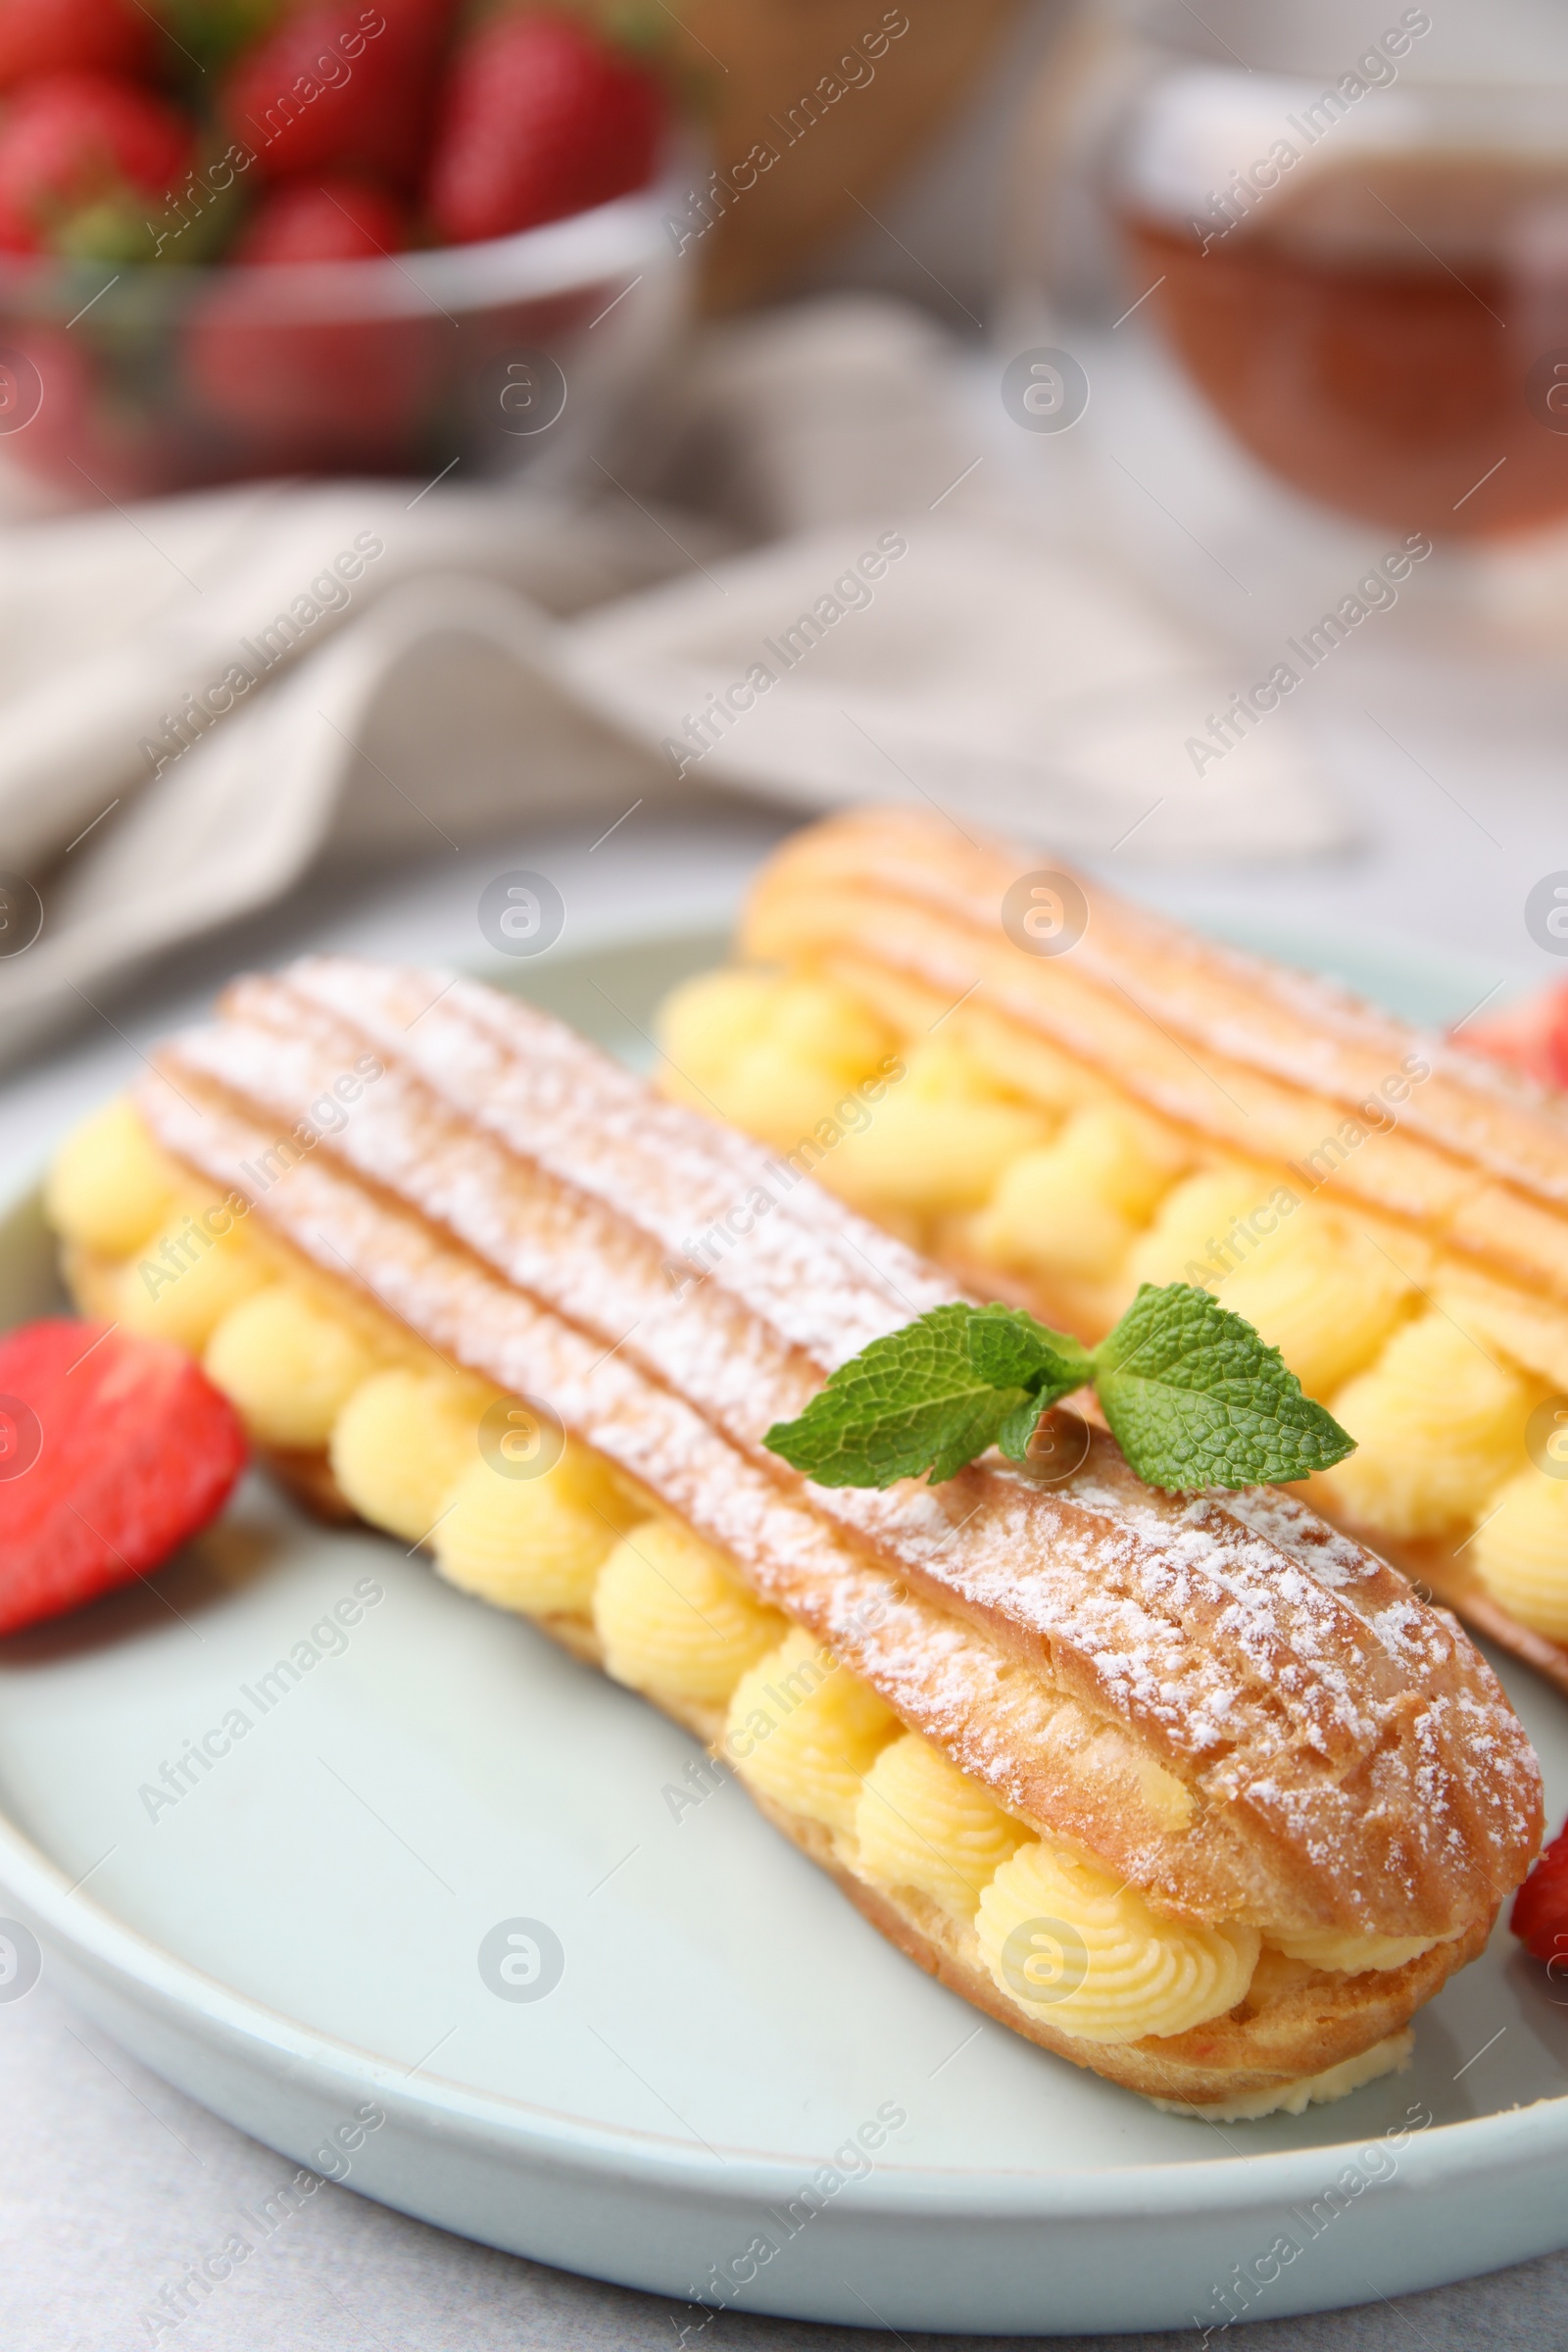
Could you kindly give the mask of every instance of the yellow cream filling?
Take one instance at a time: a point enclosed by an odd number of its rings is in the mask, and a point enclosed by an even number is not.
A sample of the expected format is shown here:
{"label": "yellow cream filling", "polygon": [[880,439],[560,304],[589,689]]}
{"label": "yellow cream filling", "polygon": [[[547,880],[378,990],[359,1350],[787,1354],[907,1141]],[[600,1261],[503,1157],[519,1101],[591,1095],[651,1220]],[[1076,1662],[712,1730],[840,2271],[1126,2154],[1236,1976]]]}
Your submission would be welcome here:
{"label": "yellow cream filling", "polygon": [[728,970],[702,975],[674,992],[661,1010],[665,1091],[710,1109],[787,1152],[811,1140],[827,1149],[811,1167],[835,1193],[898,1215],[978,1207],[1007,1161],[1049,1138],[1055,1118],[991,1080],[949,1038],[927,1036],[896,1062],[892,1032],[857,997],[825,979]]}
{"label": "yellow cream filling", "polygon": [[1125,1286],[1130,1296],[1143,1281],[1161,1286],[1177,1280],[1208,1287],[1239,1259],[1230,1239],[1241,1225],[1252,1229],[1260,1207],[1269,1203],[1280,1183],[1266,1171],[1238,1161],[1200,1169],[1179,1181],[1163,1198],[1145,1234],[1136,1243],[1125,1266]]}
{"label": "yellow cream filling", "polygon": [[982,1786],[962,1772],[922,1737],[908,1732],[881,1749],[867,1771],[855,1811],[854,1832],[859,1872],[877,1885],[917,1888],[956,1918],[972,1918],[985,1886],[997,1870],[1033,1833],[999,1807]]}
{"label": "yellow cream filling", "polygon": [[[644,1506],[630,1498],[602,1457],[571,1442],[550,1472],[529,1479],[508,1476],[483,1457],[471,1460],[437,1503],[431,1545],[439,1571],[449,1582],[501,1607],[525,1615],[589,1614],[602,1567],[626,1530],[643,1517]],[[430,1485],[442,1475],[438,1464]]]}
{"label": "yellow cream filling", "polygon": [[1414,2052],[1414,2033],[1405,2027],[1364,2051],[1311,2077],[1209,2105],[1155,2097],[1151,2103],[1166,2112],[1215,2123],[1256,2120],[1275,2113],[1301,2115],[1311,2105],[1333,2103],[1372,2081],[1407,2068]]}
{"label": "yellow cream filling", "polygon": [[665,1089],[788,1151],[833,1113],[834,1104],[873,1075],[892,1050],[891,1036],[872,1013],[828,982],[754,972],[702,974],[675,991],[661,1009],[661,1042],[666,1057]]}
{"label": "yellow cream filling", "polygon": [[628,1532],[610,1552],[592,1593],[593,1614],[608,1674],[636,1690],[676,1700],[716,1706],[728,1700],[745,1671],[780,1645],[789,1624],[780,1613],[758,1600],[736,1577],[726,1558],[675,1521],[648,1518]]}
{"label": "yellow cream filling", "polygon": [[1269,1947],[1320,1970],[1347,1974],[1379,1973],[1396,1970],[1448,1937],[1390,1936],[1326,1930],[1290,1934],[1269,1930],[1264,1936]]}
{"label": "yellow cream filling", "polygon": [[969,1246],[984,1259],[1040,1273],[1102,1280],[1114,1274],[1127,1257],[1139,1230],[1179,1166],[1179,1157],[1150,1124],[1110,1105],[1093,1105],[1074,1112],[1054,1142],[1012,1159],[1002,1170],[991,1199],[969,1227]]}
{"label": "yellow cream filling", "polygon": [[1394,1536],[1418,1537],[1455,1531],[1482,1515],[1495,1490],[1524,1462],[1524,1425],[1537,1394],[1532,1384],[1493,1356],[1438,1308],[1396,1329],[1375,1364],[1333,1396],[1330,1409],[1356,1442],[1358,1450],[1325,1475],[1338,1502],[1356,1518]]}
{"label": "yellow cream filling", "polygon": [[1468,1556],[1484,1589],[1516,1618],[1551,1640],[1568,1642],[1568,1482],[1529,1466],[1502,1487],[1469,1547]]}
{"label": "yellow cream filling", "polygon": [[806,1629],[796,1627],[780,1644],[741,1677],[731,1695],[722,1748],[743,1780],[760,1794],[789,1811],[848,1836],[854,1832],[862,1783],[877,1755],[902,1729],[893,1710]]}
{"label": "yellow cream filling", "polygon": [[376,1367],[370,1350],[345,1322],[316,1308],[296,1288],[280,1282],[256,1292],[226,1313],[208,1341],[203,1360],[209,1378],[231,1398],[253,1436],[270,1446],[315,1450],[325,1446],[345,1401]]}
{"label": "yellow cream filling", "polygon": [[1307,1393],[1319,1398],[1331,1395],[1376,1356],[1415,1294],[1404,1276],[1375,1242],[1334,1217],[1303,1203],[1279,1225],[1277,1244],[1244,1259],[1212,1287],[1223,1304],[1251,1322],[1268,1344],[1278,1347]]}
{"label": "yellow cream filling", "polygon": [[1190,1827],[1197,1813],[1196,1800],[1187,1785],[1152,1758],[1145,1758],[1140,1764],[1138,1773],[1140,1792],[1146,1805],[1161,1828],[1173,1832],[1182,1832]]}
{"label": "yellow cream filling", "polygon": [[57,1152],[45,1186],[45,1213],[52,1228],[67,1239],[107,1257],[126,1257],[163,1224],[174,1206],[176,1188],[170,1166],[129,1099],[116,1098],[69,1135]]}
{"label": "yellow cream filling", "polygon": [[826,1184],[857,1206],[874,1202],[899,1210],[932,1213],[977,1208],[1010,1161],[1047,1141],[1055,1119],[992,1084],[954,1041],[937,1035],[907,1049],[903,1074],[836,1146],[820,1171]]}
{"label": "yellow cream filling", "polygon": [[982,1895],[975,1924],[981,1956],[996,1984],[1019,2009],[1066,2034],[1104,2045],[1179,2034],[1233,2009],[1249,1988],[1261,1946],[1259,1931],[1243,1926],[1197,1926],[1158,1912],[1140,1891],[1053,1842],[1038,1840],[1021,1847],[998,1872]]}
{"label": "yellow cream filling", "polygon": [[251,1247],[242,1225],[225,1205],[203,1199],[190,1199],[122,1264],[113,1279],[113,1301],[119,1322],[137,1333],[168,1340],[198,1355],[230,1309],[273,1280],[273,1268],[266,1256]]}
{"label": "yellow cream filling", "polygon": [[373,1375],[352,1393],[333,1426],[328,1451],[332,1472],[348,1502],[366,1519],[415,1544],[433,1537],[460,1475],[478,1459],[478,1426],[485,1409],[499,1392],[463,1375],[446,1371],[419,1372],[397,1366]]}

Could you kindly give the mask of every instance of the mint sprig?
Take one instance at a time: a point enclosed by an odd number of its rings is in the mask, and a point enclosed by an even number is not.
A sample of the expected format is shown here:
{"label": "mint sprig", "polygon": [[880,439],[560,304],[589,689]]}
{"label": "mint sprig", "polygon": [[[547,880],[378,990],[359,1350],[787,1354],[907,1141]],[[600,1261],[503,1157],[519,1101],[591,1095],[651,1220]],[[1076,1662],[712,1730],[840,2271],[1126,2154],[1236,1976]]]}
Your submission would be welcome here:
{"label": "mint sprig", "polygon": [[1145,1286],[1111,1333],[1092,1351],[1020,1309],[957,1302],[940,1306],[869,1346],[836,1371],[797,1419],[768,1429],[763,1444],[820,1486],[882,1487],[928,1471],[933,1483],[947,1480],[994,1444],[1012,1460],[1022,1460],[1041,1414],[1074,1390],[1093,1383],[1108,1425],[1135,1473],[1151,1486],[1176,1492],[1298,1480],[1347,1456],[1354,1443],[1323,1407],[1304,1396],[1298,1381],[1252,1326],[1193,1285]]}
{"label": "mint sprig", "polygon": [[1090,1377],[1090,1359],[1077,1341],[1050,1332],[1022,1311],[955,1303],[935,1308],[903,1329],[873,1343],[835,1372],[798,1420],[770,1428],[763,1443],[822,1485],[883,1487],[930,1469],[934,1481],[948,1479],[995,1442],[1019,1459],[1042,1410]]}

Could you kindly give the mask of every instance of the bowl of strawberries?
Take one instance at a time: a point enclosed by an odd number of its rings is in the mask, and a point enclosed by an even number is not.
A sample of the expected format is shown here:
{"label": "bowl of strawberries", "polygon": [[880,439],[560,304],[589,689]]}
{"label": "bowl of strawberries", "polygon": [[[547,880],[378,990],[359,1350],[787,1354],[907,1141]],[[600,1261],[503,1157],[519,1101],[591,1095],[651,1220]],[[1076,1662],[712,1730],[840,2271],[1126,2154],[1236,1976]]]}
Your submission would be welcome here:
{"label": "bowl of strawberries", "polygon": [[0,458],[80,503],[142,497],[266,474],[511,472],[528,465],[566,472],[605,440],[670,347],[684,310],[687,277],[665,225],[679,157],[670,80],[651,44],[564,0],[0,0]]}

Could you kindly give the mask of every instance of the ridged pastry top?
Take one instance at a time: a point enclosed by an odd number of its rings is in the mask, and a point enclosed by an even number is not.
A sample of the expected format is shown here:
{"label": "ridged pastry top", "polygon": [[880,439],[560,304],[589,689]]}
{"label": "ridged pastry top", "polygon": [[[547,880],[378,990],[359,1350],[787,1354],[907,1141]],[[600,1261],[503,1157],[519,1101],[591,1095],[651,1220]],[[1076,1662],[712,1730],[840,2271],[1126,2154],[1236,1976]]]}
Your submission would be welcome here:
{"label": "ridged pastry top", "polygon": [[[1075,1477],[1051,1490],[1004,1466],[975,1465],[938,1489],[908,1481],[885,1494],[812,1488],[759,1443],[772,1420],[795,1414],[833,1365],[955,1292],[951,1280],[738,1135],[668,1102],[558,1023],[487,988],[432,973],[317,958],[229,990],[217,1020],[167,1047],[141,1105],[164,1146],[215,1183],[255,1198],[258,1216],[331,1275],[359,1286],[457,1361],[536,1396],[731,1557],[759,1592],[826,1639],[903,1716],[1025,1818],[1077,1841],[1179,1911],[1285,1926],[1433,1936],[1487,1914],[1521,1875],[1540,1832],[1540,1780],[1528,1742],[1494,1677],[1450,1617],[1417,1601],[1401,1578],[1279,1490],[1173,1499],[1142,1487],[1102,1433]],[[367,1052],[386,1065],[343,1125],[264,1188],[261,1157]],[[1139,1772],[1152,1757],[1196,1797],[1192,1827],[1176,1830],[1138,1799]]]}
{"label": "ridged pastry top", "polygon": [[952,1004],[975,991],[970,1019],[991,1010],[1093,1068],[1113,1070],[1117,1084],[1167,1117],[1253,1162],[1305,1157],[1417,1054],[1431,1073],[1399,1100],[1396,1122],[1374,1130],[1334,1174],[1335,1188],[1438,1230],[1450,1247],[1568,1301],[1568,1103],[1531,1081],[1418,1031],[1329,982],[1207,941],[1085,880],[1091,920],[1071,952],[1050,956],[1021,954],[1003,929],[1003,898],[1022,874],[1059,866],[1043,851],[969,840],[935,815],[896,809],[850,812],[796,835],[764,866],[741,927],[742,950],[760,960],[850,967],[858,960],[908,978]]}

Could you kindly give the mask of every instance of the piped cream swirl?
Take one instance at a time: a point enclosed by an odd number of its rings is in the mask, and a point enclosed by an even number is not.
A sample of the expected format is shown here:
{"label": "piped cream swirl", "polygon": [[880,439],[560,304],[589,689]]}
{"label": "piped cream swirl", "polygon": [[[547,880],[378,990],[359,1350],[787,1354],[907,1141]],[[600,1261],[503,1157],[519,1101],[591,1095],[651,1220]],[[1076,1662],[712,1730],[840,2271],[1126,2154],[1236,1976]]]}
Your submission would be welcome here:
{"label": "piped cream swirl", "polygon": [[976,1926],[982,1959],[996,1984],[1019,2008],[1074,2037],[1102,2044],[1179,2034],[1230,2010],[1245,1996],[1256,1964],[1262,1938],[1252,1927],[1195,1925],[1156,1911],[1142,1893],[1062,1848],[1043,1840],[1024,1846],[1001,1867],[981,1896]]}

